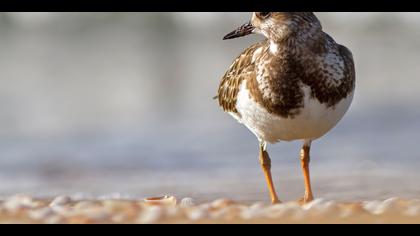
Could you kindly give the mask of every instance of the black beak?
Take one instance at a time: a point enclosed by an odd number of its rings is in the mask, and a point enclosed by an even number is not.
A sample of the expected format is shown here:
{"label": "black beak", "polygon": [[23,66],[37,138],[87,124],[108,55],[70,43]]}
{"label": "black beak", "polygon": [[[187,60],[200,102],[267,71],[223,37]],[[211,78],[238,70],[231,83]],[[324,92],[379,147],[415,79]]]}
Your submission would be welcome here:
{"label": "black beak", "polygon": [[241,37],[254,33],[254,31],[255,27],[249,22],[248,22],[237,29],[226,35],[223,39],[224,40],[236,38]]}

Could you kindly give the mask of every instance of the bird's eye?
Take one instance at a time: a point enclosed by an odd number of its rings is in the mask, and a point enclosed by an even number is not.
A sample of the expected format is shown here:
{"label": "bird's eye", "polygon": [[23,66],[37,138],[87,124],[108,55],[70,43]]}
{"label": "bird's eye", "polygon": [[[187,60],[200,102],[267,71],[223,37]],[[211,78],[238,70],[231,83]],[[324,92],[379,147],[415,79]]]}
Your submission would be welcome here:
{"label": "bird's eye", "polygon": [[268,17],[269,16],[271,12],[261,12],[260,11],[259,16],[264,19]]}

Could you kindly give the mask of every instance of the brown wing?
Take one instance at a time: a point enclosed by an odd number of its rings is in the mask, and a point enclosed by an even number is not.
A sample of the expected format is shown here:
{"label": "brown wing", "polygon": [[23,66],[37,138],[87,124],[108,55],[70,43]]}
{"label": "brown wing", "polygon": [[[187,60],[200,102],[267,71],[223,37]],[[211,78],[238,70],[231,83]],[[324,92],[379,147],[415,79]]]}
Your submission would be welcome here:
{"label": "brown wing", "polygon": [[219,104],[225,112],[231,112],[235,113],[239,115],[236,107],[237,97],[239,90],[242,81],[252,76],[255,76],[255,64],[251,61],[255,51],[262,46],[263,46],[263,42],[260,42],[253,45],[245,50],[242,54],[238,56],[223,77],[219,86],[217,98],[218,98]]}
{"label": "brown wing", "polygon": [[352,53],[351,52],[348,48],[342,45],[339,45],[339,50],[344,60],[345,64],[345,80],[348,81],[348,87],[351,91],[352,90],[354,89],[356,77],[355,72],[355,67]]}

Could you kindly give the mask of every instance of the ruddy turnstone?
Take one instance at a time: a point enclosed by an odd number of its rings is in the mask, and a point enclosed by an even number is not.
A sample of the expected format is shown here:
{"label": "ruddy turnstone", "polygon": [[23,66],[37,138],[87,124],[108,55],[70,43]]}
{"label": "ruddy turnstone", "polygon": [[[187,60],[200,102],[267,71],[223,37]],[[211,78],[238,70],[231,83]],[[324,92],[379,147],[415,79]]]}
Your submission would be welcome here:
{"label": "ruddy turnstone", "polygon": [[321,24],[315,15],[311,12],[254,12],[250,21],[224,37],[224,39],[232,39],[255,33],[262,34],[266,39],[249,47],[241,54],[236,59],[223,77],[218,90],[217,98],[221,107],[256,135],[260,145],[260,163],[263,169],[273,203],[280,202],[276,193],[271,174],[271,161],[267,152],[266,143],[273,143],[284,141],[303,140],[303,146],[300,153],[300,158],[305,184],[305,193],[301,202],[306,203],[314,199],[311,187],[309,169],[311,142],[323,136],[339,122],[348,109],[352,101],[355,87],[355,71],[352,53],[344,46],[336,43],[333,38],[323,31]]}

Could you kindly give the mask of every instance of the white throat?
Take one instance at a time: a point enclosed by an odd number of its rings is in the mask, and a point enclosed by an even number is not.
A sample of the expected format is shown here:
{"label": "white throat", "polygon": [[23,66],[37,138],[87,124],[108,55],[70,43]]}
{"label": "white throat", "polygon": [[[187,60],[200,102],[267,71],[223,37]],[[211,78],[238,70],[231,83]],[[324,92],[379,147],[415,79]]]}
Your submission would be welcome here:
{"label": "white throat", "polygon": [[273,54],[277,54],[277,53],[279,49],[279,45],[276,43],[272,41],[270,41],[269,51]]}

